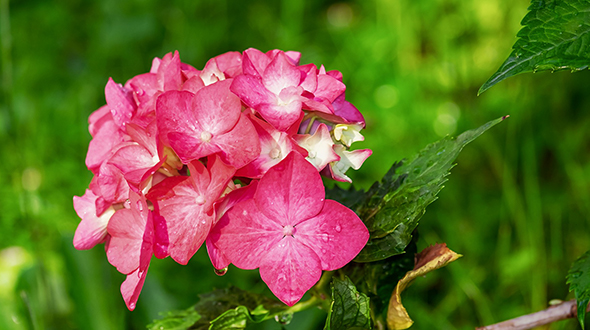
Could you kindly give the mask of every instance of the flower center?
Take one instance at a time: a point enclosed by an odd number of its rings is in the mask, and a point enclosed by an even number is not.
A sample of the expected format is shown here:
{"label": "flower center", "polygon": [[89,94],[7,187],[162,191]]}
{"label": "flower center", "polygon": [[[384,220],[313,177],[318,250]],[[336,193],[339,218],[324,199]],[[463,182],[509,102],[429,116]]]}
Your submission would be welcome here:
{"label": "flower center", "polygon": [[205,204],[205,200],[206,201],[204,196],[200,195],[197,198],[196,196],[196,201],[195,199],[196,204],[201,205]]}
{"label": "flower center", "polygon": [[269,155],[272,159],[276,159],[280,157],[281,153],[281,152],[279,148],[274,148],[270,151]]}
{"label": "flower center", "polygon": [[283,231],[282,232],[284,236],[293,236],[293,235],[295,232],[295,228],[293,226],[289,225],[283,227]]}
{"label": "flower center", "polygon": [[202,131],[200,137],[203,142],[209,142],[211,140],[212,136],[212,134],[211,133],[207,131]]}

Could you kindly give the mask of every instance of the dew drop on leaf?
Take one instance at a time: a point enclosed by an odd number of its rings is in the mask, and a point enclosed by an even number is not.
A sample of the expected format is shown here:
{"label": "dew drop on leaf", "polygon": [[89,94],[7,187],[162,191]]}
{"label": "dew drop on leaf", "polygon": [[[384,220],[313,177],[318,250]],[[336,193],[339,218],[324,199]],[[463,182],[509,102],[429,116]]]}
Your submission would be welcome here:
{"label": "dew drop on leaf", "polygon": [[219,276],[222,276],[226,274],[228,270],[228,267],[226,267],[222,269],[214,269],[215,274]]}
{"label": "dew drop on leaf", "polygon": [[283,313],[275,316],[275,320],[279,323],[283,325],[287,325],[292,321],[293,315],[292,313]]}

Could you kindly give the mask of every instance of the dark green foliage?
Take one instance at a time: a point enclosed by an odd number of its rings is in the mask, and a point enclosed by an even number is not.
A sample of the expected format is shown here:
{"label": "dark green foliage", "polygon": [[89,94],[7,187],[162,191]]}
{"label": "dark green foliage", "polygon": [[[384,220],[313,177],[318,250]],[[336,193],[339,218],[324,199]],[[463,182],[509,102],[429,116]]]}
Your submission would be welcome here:
{"label": "dark green foliage", "polygon": [[328,316],[324,330],[344,330],[353,329],[358,330],[367,329],[371,329],[370,304],[370,300],[365,294],[358,292],[352,281],[344,275],[343,279],[334,278],[332,284],[332,304]]}
{"label": "dark green foliage", "polygon": [[412,238],[412,233],[416,227],[427,206],[436,200],[438,192],[442,189],[454,161],[465,145],[474,140],[490,128],[506,118],[503,117],[489,122],[477,129],[465,132],[456,138],[447,137],[428,146],[419,153],[411,158],[395,163],[381,181],[374,184],[365,195],[365,201],[354,210],[367,226],[371,234],[370,240],[354,261],[360,262],[368,262],[380,260],[402,253]]}
{"label": "dark green foliage", "polygon": [[287,306],[277,301],[258,294],[253,293],[234,287],[213,291],[212,292],[200,295],[200,299],[198,303],[190,309],[166,313],[162,319],[154,321],[147,329],[153,330],[176,329],[174,330],[187,329],[245,329],[249,323],[257,323],[263,321],[280,314]]}
{"label": "dark green foliage", "polygon": [[590,0],[534,0],[529,8],[529,12],[522,21],[523,28],[517,34],[518,39],[513,47],[513,51],[504,63],[480,89],[478,93],[482,93],[497,83],[507,78],[521,73],[548,70],[554,71],[564,69],[575,71],[586,69],[590,64]]}
{"label": "dark green foliage", "polygon": [[590,251],[588,251],[575,261],[570,268],[567,278],[567,282],[570,286],[570,292],[574,291],[577,302],[578,319],[583,330],[584,328],[584,321],[587,307],[590,300]]}

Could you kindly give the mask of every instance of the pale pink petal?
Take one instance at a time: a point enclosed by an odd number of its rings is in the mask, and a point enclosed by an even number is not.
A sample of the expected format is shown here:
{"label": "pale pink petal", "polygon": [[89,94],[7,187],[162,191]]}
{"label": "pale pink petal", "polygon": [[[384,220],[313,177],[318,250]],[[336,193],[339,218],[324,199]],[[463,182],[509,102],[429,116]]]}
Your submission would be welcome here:
{"label": "pale pink petal", "polygon": [[365,225],[355,213],[351,210],[339,203],[331,200],[326,200],[323,209],[317,216],[302,222],[296,226],[295,238],[313,250],[320,258],[323,270],[333,270],[341,268],[355,258],[358,253],[363,249],[369,238],[369,233]]}
{"label": "pale pink petal", "polygon": [[318,282],[321,276],[321,270],[320,261],[317,255],[308,247],[298,242],[291,236],[286,236],[268,252],[262,260],[260,266],[260,274],[262,279],[267,285],[277,298],[289,306],[292,306],[300,300],[305,293]]}
{"label": "pale pink petal", "polygon": [[286,103],[277,102],[273,104],[263,104],[257,109],[265,120],[271,124],[277,129],[283,131],[287,130],[301,118],[301,114],[303,113],[301,100],[297,99],[293,99]]}
{"label": "pale pink petal", "polygon": [[283,238],[282,227],[277,219],[270,219],[265,217],[258,209],[252,200],[247,200],[237,204],[224,215],[212,230],[209,236],[212,243],[219,248],[228,260],[237,267],[243,269],[253,269],[258,268],[268,251]]}
{"label": "pale pink petal", "polygon": [[144,177],[146,173],[153,172],[158,169],[152,169],[155,165],[160,163],[160,161],[157,154],[153,155],[144,147],[138,144],[130,143],[129,144],[118,149],[112,157],[110,158],[109,163],[117,167],[129,182],[135,185],[139,185]]}
{"label": "pale pink petal", "polygon": [[107,234],[107,226],[110,219],[115,212],[112,207],[107,208],[106,211],[101,212],[100,216],[97,216],[96,207],[95,205],[97,197],[91,190],[87,189],[85,193],[82,197],[74,196],[73,200],[74,208],[81,220],[75,232],[73,243],[74,247],[79,250],[84,250],[89,249],[100,243],[104,242]]}
{"label": "pale pink petal", "polygon": [[334,152],[333,147],[334,143],[331,136],[328,128],[325,124],[321,123],[318,127],[313,135],[296,135],[294,138],[298,144],[307,150],[308,154],[306,158],[309,162],[315,166],[318,171],[322,170],[329,162],[340,160],[339,156]]}
{"label": "pale pink petal", "polygon": [[318,81],[317,72],[317,67],[313,64],[309,64],[297,67],[304,73],[304,77],[300,85],[304,90],[313,93],[317,88]]}
{"label": "pale pink petal", "polygon": [[300,154],[296,152],[291,152],[284,160],[267,171],[260,181],[254,199],[260,211],[266,215],[266,217],[280,221],[281,225],[295,225],[318,214],[322,209],[325,193],[323,184],[320,176],[316,168],[312,165]]}
{"label": "pale pink petal", "polygon": [[340,160],[335,162],[330,163],[329,169],[332,176],[335,180],[343,182],[353,182],[348,176],[344,175],[346,171],[351,168],[358,170],[367,158],[372,154],[372,150],[367,149],[348,151],[346,149],[343,145],[339,144],[334,144],[334,151],[340,156]]}
{"label": "pale pink petal", "polygon": [[314,93],[315,96],[324,99],[328,100],[329,102],[333,102],[337,97],[343,94],[346,89],[346,87],[343,83],[332,77],[324,74],[318,76],[318,84],[317,88]]}

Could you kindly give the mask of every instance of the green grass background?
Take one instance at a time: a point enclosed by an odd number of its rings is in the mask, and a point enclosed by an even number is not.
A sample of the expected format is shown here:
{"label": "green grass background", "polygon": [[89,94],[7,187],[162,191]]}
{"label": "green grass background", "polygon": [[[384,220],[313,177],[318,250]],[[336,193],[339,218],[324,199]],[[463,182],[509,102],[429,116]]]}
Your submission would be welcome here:
{"label": "green grass background", "polygon": [[[0,329],[142,329],[163,311],[190,307],[201,293],[230,284],[260,292],[266,292],[257,272],[231,268],[226,276],[216,277],[203,250],[185,267],[168,260],[154,260],[136,310],[128,313],[118,290],[124,277],[108,264],[102,246],[89,251],[76,251],[71,243],[78,220],[72,206],[72,195],[82,195],[92,176],[83,164],[90,139],[86,117],[104,103],[104,87],[109,77],[120,83],[149,70],[152,58],[178,49],[183,61],[201,69],[209,58],[224,52],[249,48],[295,50],[302,52],[302,63],[324,64],[328,70],[337,69],[343,73],[349,99],[366,117],[365,141],[354,146],[375,151],[359,171],[351,174],[357,186],[366,188],[385,173],[393,162],[410,155],[447,134],[457,134],[509,113],[511,118],[490,130],[463,151],[438,201],[430,206],[419,227],[419,249],[440,241],[465,257],[419,280],[403,294],[403,301],[415,322],[414,329],[468,329],[543,309],[551,299],[572,299],[564,280],[571,262],[590,248],[590,115],[589,71],[527,74],[507,79],[477,98],[477,90],[508,56],[529,3],[524,0],[444,0],[268,1],[254,0],[166,1],[0,0],[1,75],[0,124]],[[325,314],[318,310],[297,314],[287,329],[321,329]],[[553,324],[550,329],[578,329],[575,320]],[[279,329],[280,325],[271,322],[256,328]]]}

